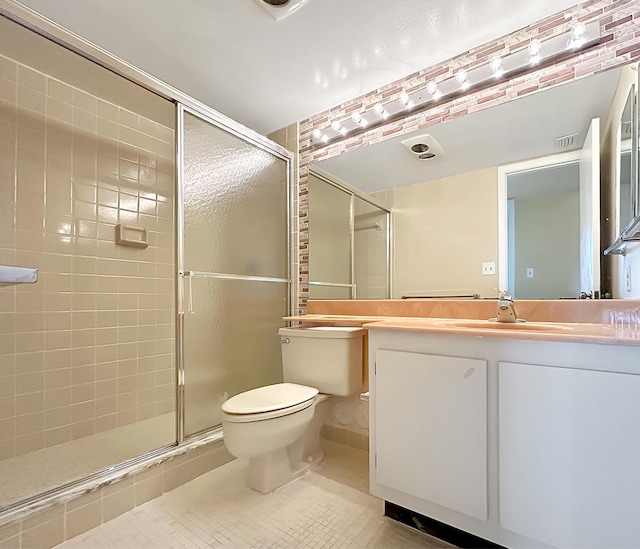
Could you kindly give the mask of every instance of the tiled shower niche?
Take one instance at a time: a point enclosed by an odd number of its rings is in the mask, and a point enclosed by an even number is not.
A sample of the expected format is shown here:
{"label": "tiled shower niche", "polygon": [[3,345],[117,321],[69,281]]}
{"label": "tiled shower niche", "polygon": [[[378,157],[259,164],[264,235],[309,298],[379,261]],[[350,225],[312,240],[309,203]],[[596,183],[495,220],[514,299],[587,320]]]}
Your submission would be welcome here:
{"label": "tiled shower niche", "polygon": [[[0,485],[0,507],[175,441],[174,304],[175,300],[174,223],[175,135],[170,123],[165,125],[12,59],[0,55],[0,264],[38,268],[37,284],[0,287]],[[114,242],[118,223],[147,229],[149,245],[146,249],[121,246]],[[120,78],[107,72],[105,78]]]}

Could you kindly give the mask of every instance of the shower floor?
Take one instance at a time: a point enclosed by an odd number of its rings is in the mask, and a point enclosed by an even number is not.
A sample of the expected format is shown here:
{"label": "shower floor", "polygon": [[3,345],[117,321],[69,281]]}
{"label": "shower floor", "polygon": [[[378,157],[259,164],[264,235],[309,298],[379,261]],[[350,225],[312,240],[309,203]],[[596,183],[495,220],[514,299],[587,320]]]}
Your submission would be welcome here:
{"label": "shower floor", "polygon": [[175,413],[168,413],[129,425],[27,454],[0,461],[0,508],[83,477],[112,465],[131,459],[155,449],[175,443]]}

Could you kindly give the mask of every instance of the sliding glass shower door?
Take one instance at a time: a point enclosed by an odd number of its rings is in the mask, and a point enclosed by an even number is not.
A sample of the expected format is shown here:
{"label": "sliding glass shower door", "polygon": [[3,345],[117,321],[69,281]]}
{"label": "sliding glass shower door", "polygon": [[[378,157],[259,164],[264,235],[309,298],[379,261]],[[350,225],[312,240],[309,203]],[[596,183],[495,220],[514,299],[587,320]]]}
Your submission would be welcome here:
{"label": "sliding glass shower door", "polygon": [[181,160],[179,254],[179,294],[180,366],[179,397],[184,403],[184,425],[178,427],[185,438],[221,424],[220,406],[225,399],[243,391],[282,380],[278,328],[285,324],[281,318],[289,313],[290,289],[288,224],[289,214],[289,159],[274,150],[269,150],[181,106],[178,120],[184,131],[179,153]]}

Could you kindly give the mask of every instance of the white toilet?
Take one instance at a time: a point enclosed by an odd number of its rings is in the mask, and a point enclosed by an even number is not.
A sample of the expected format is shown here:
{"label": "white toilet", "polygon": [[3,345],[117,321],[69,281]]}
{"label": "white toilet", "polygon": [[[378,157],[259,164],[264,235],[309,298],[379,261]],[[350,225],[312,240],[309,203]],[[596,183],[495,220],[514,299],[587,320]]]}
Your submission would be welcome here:
{"label": "white toilet", "polygon": [[325,401],[332,395],[349,396],[361,391],[363,376],[363,329],[349,327],[314,327],[310,328],[280,328],[279,335],[282,343],[283,383],[258,388],[236,395],[222,404],[222,422],[225,446],[234,457],[249,459],[247,483],[250,487],[263,493],[270,492],[302,474],[312,465],[319,462],[324,457],[320,444],[320,431],[324,422]]}

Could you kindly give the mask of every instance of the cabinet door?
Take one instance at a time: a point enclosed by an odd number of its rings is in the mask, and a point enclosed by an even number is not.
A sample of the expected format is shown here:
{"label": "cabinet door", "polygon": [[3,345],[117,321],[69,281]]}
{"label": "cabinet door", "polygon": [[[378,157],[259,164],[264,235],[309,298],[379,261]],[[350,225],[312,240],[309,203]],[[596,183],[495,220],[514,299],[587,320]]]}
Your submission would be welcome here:
{"label": "cabinet door", "polygon": [[487,519],[487,430],[486,407],[486,361],[480,360],[384,350],[377,350],[376,355],[375,396],[375,448],[377,463],[375,475],[379,483],[448,508],[483,520]]}
{"label": "cabinet door", "polygon": [[500,524],[504,528],[557,547],[567,548],[638,547],[640,540],[640,376],[634,375],[499,362],[499,440]]}

